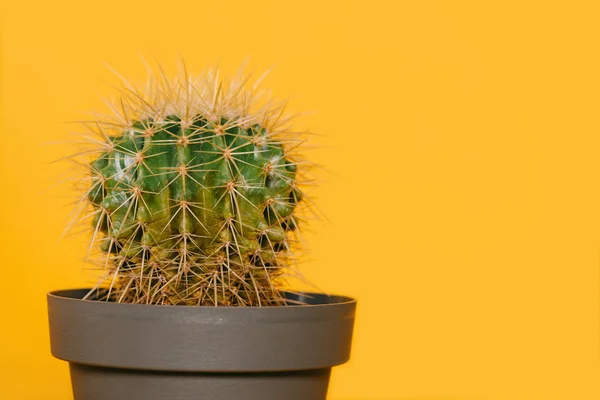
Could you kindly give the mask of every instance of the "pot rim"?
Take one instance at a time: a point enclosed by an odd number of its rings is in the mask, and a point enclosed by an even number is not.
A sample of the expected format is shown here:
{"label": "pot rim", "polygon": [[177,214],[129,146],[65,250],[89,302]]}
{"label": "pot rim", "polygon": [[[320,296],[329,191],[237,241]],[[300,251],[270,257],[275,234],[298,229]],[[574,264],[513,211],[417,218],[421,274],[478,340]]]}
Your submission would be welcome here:
{"label": "pot rim", "polygon": [[[257,372],[301,370],[327,368],[344,363],[349,359],[356,304],[356,300],[348,297],[309,293],[304,294],[316,305],[262,306],[243,307],[225,306],[177,306],[119,303],[81,299],[90,289],[49,292],[47,296],[52,354],[56,357],[73,363],[129,369],[200,372]],[[289,297],[300,299],[298,292]]]}
{"label": "pot rim", "polygon": [[161,308],[194,309],[213,309],[217,308],[225,310],[234,310],[241,309],[250,310],[255,309],[266,310],[270,309],[277,310],[289,308],[333,307],[345,304],[357,304],[357,299],[349,296],[316,292],[283,290],[280,292],[305,298],[318,297],[325,298],[332,301],[326,302],[322,302],[314,304],[295,304],[283,306],[278,305],[272,306],[216,306],[194,305],[171,305],[167,304],[163,305],[153,304],[127,303],[120,303],[108,301],[101,301],[90,299],[84,299],[77,297],[73,297],[72,294],[91,291],[93,288],[73,288],[71,289],[60,289],[47,292],[46,295],[49,298],[56,298],[64,301],[87,302],[97,304],[112,304],[116,306],[126,307],[151,308]]}

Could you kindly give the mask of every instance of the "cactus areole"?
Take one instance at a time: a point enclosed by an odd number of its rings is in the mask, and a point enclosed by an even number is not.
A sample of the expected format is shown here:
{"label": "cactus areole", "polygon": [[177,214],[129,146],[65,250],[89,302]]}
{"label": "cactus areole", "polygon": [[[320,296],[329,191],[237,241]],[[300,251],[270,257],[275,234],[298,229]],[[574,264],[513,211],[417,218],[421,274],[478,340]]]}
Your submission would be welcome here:
{"label": "cactus areole", "polygon": [[295,293],[284,290],[285,278],[292,275],[301,247],[300,230],[311,204],[304,192],[309,164],[301,158],[299,150],[306,138],[292,127],[281,105],[241,74],[231,80],[221,80],[218,71],[210,71],[199,77],[189,77],[186,71],[172,80],[162,73],[150,77],[143,90],[126,81],[117,101],[109,105],[112,114],[83,123],[89,129],[86,138],[93,146],[78,153],[86,167],[85,194],[78,203],[71,223],[82,222],[92,230],[87,260],[104,272],[99,284],[91,289],[67,290],[47,294],[52,354],[70,363],[74,400],[168,399],[325,400],[331,367],[344,363],[349,359],[356,301],[348,297],[309,293]]}

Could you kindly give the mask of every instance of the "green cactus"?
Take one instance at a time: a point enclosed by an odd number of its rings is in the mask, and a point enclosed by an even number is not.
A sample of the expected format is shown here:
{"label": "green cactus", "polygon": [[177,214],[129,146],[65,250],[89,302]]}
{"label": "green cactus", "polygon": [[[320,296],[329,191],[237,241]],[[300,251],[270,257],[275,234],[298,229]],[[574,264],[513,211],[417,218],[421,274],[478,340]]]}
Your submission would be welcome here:
{"label": "green cactus", "polygon": [[280,305],[285,303],[276,282],[291,260],[292,232],[297,229],[298,219],[296,210],[303,197],[297,178],[298,160],[290,155],[290,149],[298,144],[281,117],[282,107],[256,106],[256,90],[244,88],[245,79],[227,84],[217,80],[210,72],[201,85],[189,79],[153,81],[155,88],[143,94],[129,86],[122,92],[116,120],[96,121],[96,132],[103,138],[100,154],[89,163],[92,183],[86,195],[93,208],[94,243],[99,241],[105,267],[109,272],[108,298],[120,302],[185,305]]}

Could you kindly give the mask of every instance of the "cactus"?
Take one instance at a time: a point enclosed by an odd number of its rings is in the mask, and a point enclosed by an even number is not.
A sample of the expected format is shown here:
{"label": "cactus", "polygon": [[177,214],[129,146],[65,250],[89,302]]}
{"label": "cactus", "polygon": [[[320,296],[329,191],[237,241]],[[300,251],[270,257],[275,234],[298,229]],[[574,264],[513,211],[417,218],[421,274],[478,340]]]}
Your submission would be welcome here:
{"label": "cactus", "polygon": [[283,117],[283,105],[274,105],[241,75],[229,82],[220,81],[218,72],[210,71],[198,79],[187,78],[187,72],[177,78],[151,77],[144,92],[126,82],[119,99],[112,107],[115,116],[88,123],[98,136],[93,140],[101,145],[88,165],[91,184],[86,193],[87,203],[91,205],[93,221],[92,247],[99,247],[102,264],[107,272],[104,298],[114,301],[151,304],[231,306],[263,306],[287,304],[279,286],[280,278],[293,262],[299,218],[299,203],[305,203],[298,179],[301,163],[295,151],[302,140],[288,128],[290,117]]}

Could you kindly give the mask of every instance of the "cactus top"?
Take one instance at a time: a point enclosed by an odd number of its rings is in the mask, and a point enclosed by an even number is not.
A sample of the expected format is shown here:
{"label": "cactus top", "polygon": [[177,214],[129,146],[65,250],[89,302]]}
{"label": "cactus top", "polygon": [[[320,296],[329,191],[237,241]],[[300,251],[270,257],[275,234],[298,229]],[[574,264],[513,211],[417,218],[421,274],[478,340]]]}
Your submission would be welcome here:
{"label": "cactus top", "polygon": [[218,80],[218,74],[209,72],[200,80],[183,79],[169,80],[164,77],[150,81],[149,89],[143,93],[127,83],[114,110],[117,118],[97,120],[94,126],[101,139],[101,148],[89,165],[92,184],[86,195],[93,208],[93,243],[100,242],[102,263],[109,275],[103,292],[107,299],[124,302],[155,304],[265,306],[285,303],[276,283],[290,262],[293,237],[298,225],[297,206],[303,197],[297,178],[299,162],[291,150],[301,142],[290,131],[281,109],[264,101],[260,107],[256,88],[247,89],[245,78],[225,83]]}

